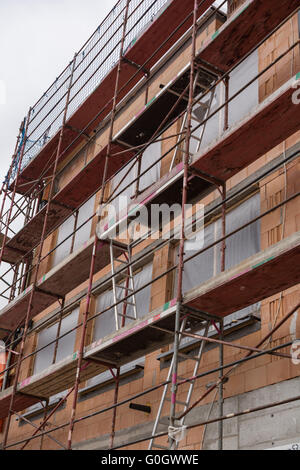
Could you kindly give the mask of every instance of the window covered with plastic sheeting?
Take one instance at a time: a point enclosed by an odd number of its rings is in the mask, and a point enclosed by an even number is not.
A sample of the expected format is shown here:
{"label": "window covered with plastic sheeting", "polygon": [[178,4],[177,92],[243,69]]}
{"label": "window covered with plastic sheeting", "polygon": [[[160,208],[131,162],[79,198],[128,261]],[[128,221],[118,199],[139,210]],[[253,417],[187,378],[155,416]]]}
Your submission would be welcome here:
{"label": "window covered with plastic sheeting", "polygon": [[[95,319],[94,332],[94,341],[104,337],[116,331],[116,323],[114,306],[110,308],[110,309],[102,313]],[[149,312],[151,289],[151,284],[146,288],[135,294],[135,299],[137,314],[137,318],[142,318],[148,314]],[[134,287],[136,291],[138,289],[152,280],[152,264],[147,264],[134,274]],[[114,304],[114,298],[113,289],[106,291],[98,296],[96,300],[96,312],[98,313],[103,311]],[[127,304],[126,315],[133,317],[133,305]],[[124,289],[117,289],[117,297],[119,300],[124,297]],[[118,313],[122,315],[123,303],[118,304]],[[129,324],[133,320],[130,318],[126,318],[125,325]],[[124,286],[126,282],[118,282],[119,285]],[[133,299],[130,297],[127,301],[134,303]]]}
{"label": "window covered with plastic sheeting", "polygon": [[[142,191],[146,189],[157,181],[160,177],[161,161],[157,162],[157,161],[161,156],[161,141],[155,142],[148,147],[143,154],[141,161],[141,168],[140,173],[142,173],[147,170],[148,170],[145,174],[140,177],[139,184],[139,190]],[[148,168],[154,164],[156,164],[149,169]]]}
{"label": "window covered with plastic sheeting", "polygon": [[[224,112],[222,109],[216,113],[216,110],[222,105],[222,89],[223,85],[219,83],[213,90],[213,91],[204,96],[193,108],[192,119],[192,137],[190,143],[190,152],[193,154],[204,149],[220,136],[223,130],[223,123],[224,121],[223,116]],[[199,126],[206,118],[207,120],[204,124]],[[214,113],[214,116],[208,117]]]}
{"label": "window covered with plastic sheeting", "polygon": [[105,310],[113,304],[113,291],[109,290],[98,296],[96,300],[96,312],[99,313],[105,311],[95,319],[94,330],[94,341],[107,336],[115,331],[116,327],[115,322],[114,309],[113,307],[108,310]]}
{"label": "window covered with plastic sheeting", "polygon": [[[77,326],[79,310],[79,307],[78,307],[62,319],[61,323],[60,332],[59,331],[59,322],[57,322],[49,327],[42,330],[38,333],[37,349],[38,351],[35,357],[34,374],[37,374],[43,371],[55,363],[57,363],[64,359],[73,353],[76,335],[76,330],[69,331]],[[56,354],[54,358],[56,339],[59,332],[59,337],[64,336],[59,339]]]}
{"label": "window covered with plastic sheeting", "polygon": [[140,169],[140,173],[138,170],[138,162],[131,161],[120,171],[113,177],[111,184],[111,191],[112,199],[111,203],[114,207],[117,213],[118,213],[126,209],[132,201],[136,192],[138,172],[143,175],[139,177],[138,186],[138,190],[142,192],[156,182],[160,177],[161,161],[157,162],[161,156],[161,142],[153,142],[144,152],[141,158]]}
{"label": "window covered with plastic sheeting", "polygon": [[110,204],[115,208],[116,214],[126,209],[130,204],[135,191],[135,185],[134,181],[136,177],[137,169],[137,163],[132,161],[124,167],[112,178],[110,190],[111,196]]}
{"label": "window covered with plastic sheeting", "polygon": [[[224,128],[226,108],[223,106],[218,112],[217,110],[225,103],[225,85],[221,82],[211,92],[207,94],[193,107],[192,120],[192,127],[193,131],[190,146],[190,150],[192,154],[201,151],[220,138],[224,132]],[[258,104],[259,99],[258,80],[256,80],[233,99],[228,106],[228,123],[230,127],[239,122],[249,114]],[[237,93],[250,81],[256,77],[258,73],[258,51],[254,51],[245,61],[234,69],[230,75],[229,80],[229,99]],[[198,100],[201,97],[202,93],[198,96]],[[199,126],[204,120],[205,122]]]}
{"label": "window covered with plastic sheeting", "polygon": [[[183,291],[186,292],[207,281],[221,272],[221,248],[222,244],[220,242],[184,264],[183,283]],[[225,269],[229,269],[251,256],[260,251],[260,221],[258,220],[226,239],[225,262]],[[260,214],[260,194],[257,193],[230,211],[226,215],[226,233],[228,234],[249,222]],[[219,219],[205,227],[204,236],[204,248],[215,242],[222,237],[222,221],[220,217]],[[256,304],[226,317],[225,324],[235,319],[241,318],[255,312],[259,309],[259,304]],[[185,249],[186,259],[201,249],[194,251]],[[178,256],[178,247],[176,255]]]}
{"label": "window covered with plastic sheeting", "polygon": [[[58,335],[59,327],[59,321],[49,327],[42,330],[38,333],[38,337],[36,350],[44,348],[36,353],[33,373],[37,374],[42,372],[52,365],[59,362],[69,356],[74,352],[75,339],[77,330],[67,333],[69,331],[77,326],[79,311],[79,307],[78,307],[62,319],[59,335]],[[24,416],[30,419],[34,416],[39,417],[40,411],[42,414],[43,410],[41,403],[38,403],[26,409]],[[53,406],[57,404],[59,400],[67,394],[67,390],[54,395],[49,398],[49,406]],[[55,354],[56,340],[57,336],[64,336],[64,337],[58,340],[57,349]],[[22,424],[23,420],[20,420],[20,424]]]}
{"label": "window covered with plastic sheeting", "polygon": [[[92,196],[86,203],[82,205],[78,211],[77,222],[74,214],[71,216],[59,227],[56,246],[57,246],[53,254],[53,266],[56,266],[70,254],[72,249],[72,243],[74,243],[73,251],[80,247],[85,242],[90,238],[91,233],[92,219],[86,222],[95,212],[95,196]],[[74,233],[74,242],[73,240],[73,234],[74,230],[83,224],[84,225]]]}
{"label": "window covered with plastic sheeting", "polygon": [[[213,277],[216,270],[214,260],[216,257],[215,251],[217,250],[217,247],[212,247],[189,261],[185,265],[184,269],[183,282],[183,291],[186,292],[192,289],[196,286],[204,282]],[[204,244],[203,248],[205,248],[215,241],[215,224],[211,224],[204,228]],[[188,258],[200,250],[198,249],[196,250],[185,250],[185,258]],[[178,260],[178,248],[177,250],[177,262]],[[177,280],[176,278],[175,286],[177,286]],[[177,270],[176,275],[177,277]]]}
{"label": "window covered with plastic sheeting", "polygon": [[[257,79],[229,103],[229,108],[228,112],[229,116],[229,126],[232,126],[244,118],[258,105],[259,99],[259,82]],[[234,95],[258,75],[258,51],[256,50],[238,66],[233,71],[230,75],[229,82],[229,99]]]}
{"label": "window covered with plastic sheeting", "polygon": [[[103,338],[116,331],[115,309],[113,307],[108,310],[97,317],[96,316],[94,327],[94,341]],[[135,297],[137,312],[137,317],[142,318],[148,314],[150,307],[151,284],[136,294]],[[134,286],[136,290],[151,281],[152,277],[152,263],[146,265],[134,274]],[[114,300],[113,290],[109,290],[97,296],[96,303],[96,312],[98,313],[113,305]],[[88,388],[108,380],[111,376],[110,372],[105,372],[93,378],[88,381]],[[121,367],[120,374],[125,373],[127,369],[143,362],[143,358],[139,359]],[[133,305],[127,305],[126,315],[131,316],[133,315]],[[122,313],[123,303],[121,303],[118,308],[118,312]],[[126,325],[132,322],[134,320],[128,318],[125,323]],[[125,282],[119,283],[119,284],[124,286]],[[127,299],[133,303],[132,299]]]}

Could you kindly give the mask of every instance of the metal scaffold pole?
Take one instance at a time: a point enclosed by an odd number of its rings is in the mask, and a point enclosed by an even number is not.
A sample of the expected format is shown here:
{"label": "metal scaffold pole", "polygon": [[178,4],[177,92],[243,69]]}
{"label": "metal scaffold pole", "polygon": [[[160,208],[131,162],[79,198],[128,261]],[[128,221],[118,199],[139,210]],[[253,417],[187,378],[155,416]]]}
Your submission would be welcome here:
{"label": "metal scaffold pole", "polygon": [[[226,181],[222,186],[221,190],[222,206],[222,234],[223,240],[221,246],[221,272],[224,272],[226,267],[226,201]],[[220,369],[219,376],[220,381],[218,390],[219,394],[219,401],[218,405],[219,411],[219,417],[223,416],[224,404],[224,393],[222,377],[222,369]],[[218,423],[218,450],[223,450],[223,422],[221,419]],[[224,345],[220,341],[219,350],[219,362],[220,368],[224,365]],[[219,338],[222,342],[224,338],[224,322],[222,318],[219,323]],[[228,121],[228,109],[226,109],[225,118],[225,126],[227,129]],[[228,92],[228,82],[226,82],[226,95]]]}
{"label": "metal scaffold pole", "polygon": [[[177,291],[177,299],[175,321],[174,350],[172,378],[170,416],[170,426],[174,428],[176,423],[176,404],[177,396],[178,356],[180,333],[180,318],[183,294],[182,290],[183,284],[184,256],[185,236],[185,207],[187,202],[188,184],[188,174],[190,155],[190,142],[192,131],[192,114],[194,94],[194,84],[196,73],[195,61],[196,49],[197,27],[198,0],[194,1],[193,19],[192,40],[191,63],[189,89],[189,95],[187,111],[185,147],[183,155],[184,162],[184,170],[182,196],[181,230],[179,252],[178,272]],[[169,443],[170,449],[174,449],[176,446],[176,441],[169,437]]]}
{"label": "metal scaffold pole", "polygon": [[[29,298],[27,310],[24,323],[24,327],[16,369],[14,380],[13,387],[5,429],[3,441],[3,448],[6,448],[10,426],[11,418],[14,412],[13,409],[18,383],[24,351],[27,334],[29,329],[30,315],[33,306],[35,293],[38,280],[39,270],[46,234],[46,230],[48,218],[50,211],[52,194],[53,194],[55,178],[58,165],[59,158],[61,154],[61,150],[65,127],[72,83],[76,60],[76,54],[75,54],[72,67],[64,111],[63,122],[60,132],[59,141],[57,149],[54,167],[50,185],[49,196],[43,226],[40,245],[39,246],[37,260],[35,270],[32,290]],[[24,149],[25,141],[23,144],[23,150],[22,154],[24,154]],[[17,185],[15,181],[15,189]],[[20,161],[19,163],[19,170],[20,168]]]}
{"label": "metal scaffold pole", "polygon": [[[78,357],[75,384],[74,389],[73,402],[70,421],[68,437],[68,450],[72,450],[72,440],[75,421],[79,387],[81,370],[83,361],[83,352],[84,350],[87,322],[89,314],[92,292],[95,262],[97,254],[97,250],[99,245],[99,240],[96,234],[95,238],[89,276],[88,289],[86,300],[86,306],[82,328],[80,346]],[[125,42],[130,0],[127,0],[124,16],[122,38],[120,46],[120,51],[115,85],[115,89],[111,114],[110,128],[108,142],[101,188],[99,208],[98,219],[98,223],[101,219],[101,208],[104,202],[105,186],[112,143],[114,124],[116,113],[117,100],[119,88],[120,77],[123,59],[124,46]],[[116,386],[116,395],[119,388]],[[115,431],[113,425],[113,434]],[[114,414],[114,421],[115,419],[115,412]]]}

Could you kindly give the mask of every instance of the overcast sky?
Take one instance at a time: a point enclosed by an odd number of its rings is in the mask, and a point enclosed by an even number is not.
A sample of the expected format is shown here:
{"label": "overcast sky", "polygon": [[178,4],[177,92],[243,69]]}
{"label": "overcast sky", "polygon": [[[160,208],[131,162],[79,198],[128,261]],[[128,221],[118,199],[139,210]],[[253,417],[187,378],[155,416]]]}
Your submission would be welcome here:
{"label": "overcast sky", "polygon": [[20,123],[28,111],[29,106],[34,104],[70,61],[112,8],[116,4],[116,0],[0,0],[0,174],[1,182],[8,169],[16,140]]}

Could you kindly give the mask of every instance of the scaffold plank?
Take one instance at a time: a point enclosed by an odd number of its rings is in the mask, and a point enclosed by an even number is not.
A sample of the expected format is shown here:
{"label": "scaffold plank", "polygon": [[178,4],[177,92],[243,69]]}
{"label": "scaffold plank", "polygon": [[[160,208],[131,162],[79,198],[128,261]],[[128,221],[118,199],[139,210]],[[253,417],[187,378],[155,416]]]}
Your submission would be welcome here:
{"label": "scaffold plank", "polygon": [[[60,297],[64,297],[88,278],[90,267],[90,263],[95,237],[93,236],[79,248],[54,267],[46,274],[41,277],[37,283],[37,290],[35,293],[35,298],[31,312],[31,318],[35,317],[37,314],[51,305]],[[31,284],[26,290],[3,308],[0,312],[0,328],[11,330],[15,329],[24,316],[32,288]],[[95,261],[95,272],[99,271],[110,263],[110,248],[108,243],[103,241],[99,241],[98,246],[97,255]],[[124,252],[116,246],[114,250],[116,258]],[[5,332],[0,332],[0,336],[4,336]]]}
{"label": "scaffold plank", "polygon": [[247,259],[238,265],[222,273],[186,294],[184,300],[184,304],[207,312],[208,313],[223,317],[287,289],[300,283],[300,230],[291,236]]}

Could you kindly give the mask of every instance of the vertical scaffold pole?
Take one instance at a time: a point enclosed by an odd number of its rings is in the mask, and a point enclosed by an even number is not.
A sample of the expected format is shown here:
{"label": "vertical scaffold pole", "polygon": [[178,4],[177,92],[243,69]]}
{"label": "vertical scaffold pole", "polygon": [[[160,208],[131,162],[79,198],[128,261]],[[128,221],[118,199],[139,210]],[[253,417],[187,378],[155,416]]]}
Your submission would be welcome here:
{"label": "vertical scaffold pole", "polygon": [[[33,286],[28,303],[27,311],[25,316],[24,329],[21,342],[20,350],[17,363],[12,393],[10,402],[9,411],[6,423],[3,441],[3,449],[5,449],[7,443],[11,419],[13,412],[13,408],[18,382],[24,352],[26,337],[28,332],[30,319],[30,315],[33,305],[36,286],[38,279],[39,268],[41,260],[44,243],[46,237],[46,233],[48,218],[50,211],[52,194],[53,194],[55,178],[57,170],[59,158],[61,153],[62,142],[67,118],[67,114],[74,72],[77,54],[75,54],[73,61],[72,67],[66,99],[62,124],[59,136],[59,140],[53,169],[53,173],[50,186],[49,197],[47,204],[42,231],[41,240],[38,251],[37,261],[34,275]],[[23,144],[23,150],[24,148],[24,142]]]}
{"label": "vertical scaffold pole", "polygon": [[[181,230],[179,253],[177,292],[177,300],[175,322],[174,353],[172,377],[171,394],[170,419],[170,425],[174,427],[176,419],[176,405],[177,389],[178,361],[180,318],[182,299],[182,287],[184,263],[185,228],[185,206],[187,202],[188,180],[188,176],[190,144],[192,129],[192,115],[194,92],[194,85],[196,69],[195,64],[197,30],[198,0],[194,0],[192,39],[191,63],[189,92],[189,97],[187,111],[187,120],[186,124],[187,128],[185,143],[184,160],[184,175],[183,180],[182,203]],[[170,448],[172,449],[176,447],[176,443],[174,440],[170,440]]]}
{"label": "vertical scaffold pole", "polygon": [[[222,237],[224,238],[226,235],[226,181],[222,186],[221,194],[222,198]],[[224,405],[224,390],[222,378],[223,373],[223,369],[220,369],[219,376],[220,382],[218,390],[219,392],[218,409],[219,407],[219,417],[223,417]],[[226,239],[223,239],[221,247],[221,272],[224,272],[226,267]],[[223,422],[221,419],[218,423],[218,450],[223,450]],[[224,345],[220,343],[219,350],[219,364],[222,368],[224,361]],[[223,320],[220,320],[220,328],[219,339],[223,342],[224,334],[224,327]],[[228,115],[227,117],[227,123],[228,121]],[[227,87],[228,90],[228,84]]]}
{"label": "vertical scaffold pole", "polygon": [[[67,446],[68,450],[72,450],[72,439],[75,421],[78,396],[81,370],[82,366],[86,332],[92,294],[92,289],[95,263],[99,241],[96,234],[93,248],[93,252],[91,262],[86,303],[86,307],[83,320],[80,347],[78,353],[77,366],[74,390],[73,399],[73,404],[71,414],[68,437],[68,442]],[[115,117],[120,77],[126,33],[130,0],[127,0],[124,16],[123,28],[117,72],[116,78],[114,95],[112,109],[111,113],[110,128],[107,150],[104,167],[102,181],[99,206],[98,223],[101,218],[100,209],[104,201],[105,185],[107,177],[108,163],[111,151]]]}

